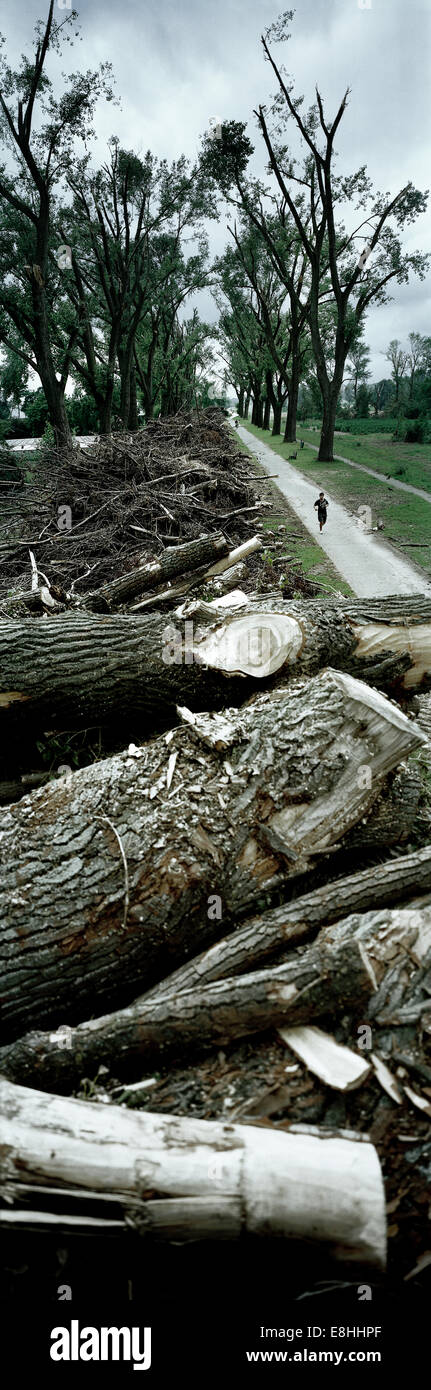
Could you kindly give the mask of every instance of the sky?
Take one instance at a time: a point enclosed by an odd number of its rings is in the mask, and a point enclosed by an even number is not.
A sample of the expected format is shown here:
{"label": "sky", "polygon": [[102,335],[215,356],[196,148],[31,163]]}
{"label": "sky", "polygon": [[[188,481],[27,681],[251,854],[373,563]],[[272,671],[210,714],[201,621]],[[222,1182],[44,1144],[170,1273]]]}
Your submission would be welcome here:
{"label": "sky", "polygon": [[[112,62],[120,107],[100,102],[96,117],[96,158],[105,159],[107,139],[115,133],[125,147],[143,153],[149,148],[160,157],[197,156],[202,134],[208,130],[210,119],[246,121],[255,152],[253,169],[262,175],[266,160],[253,109],[268,100],[275,91],[276,81],[263,55],[259,36],[279,16],[279,0],[190,0],[75,0],[82,39],[50,61],[49,71],[62,89],[61,71],[94,68],[103,60]],[[335,114],[346,87],[350,87],[349,103],[337,136],[340,171],[349,172],[364,164],[377,188],[393,195],[409,180],[424,191],[430,184],[431,105],[429,95],[431,48],[431,6],[428,0],[297,0],[289,44],[272,48],[277,62],[284,62],[308,108],[318,84],[328,116]],[[431,336],[431,274],[425,283],[415,278],[407,285],[393,287],[391,303],[368,313],[364,337],[371,350],[372,379],[377,380],[391,372],[383,354],[391,338],[398,338],[405,347],[411,331]],[[35,22],[47,15],[47,0],[0,0],[0,32],[5,35],[8,61],[14,67],[22,52],[29,50]],[[431,251],[431,214],[430,210],[402,233],[405,248]],[[209,225],[211,253],[219,255],[228,239],[225,220]],[[208,320],[216,320],[217,311],[209,291],[199,295],[199,313]],[[70,10],[70,0],[55,0],[60,22]]]}

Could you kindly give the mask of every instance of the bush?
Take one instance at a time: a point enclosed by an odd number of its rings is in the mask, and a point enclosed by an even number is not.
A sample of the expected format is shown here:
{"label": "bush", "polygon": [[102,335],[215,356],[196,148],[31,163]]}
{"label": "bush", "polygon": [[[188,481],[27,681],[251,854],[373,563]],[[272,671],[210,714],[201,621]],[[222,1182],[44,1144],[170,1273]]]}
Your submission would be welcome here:
{"label": "bush", "polygon": [[93,398],[83,393],[76,391],[73,397],[66,398],[66,407],[72,431],[79,435],[90,435],[98,432],[99,426],[99,422],[97,408]]}
{"label": "bush", "polygon": [[430,426],[431,422],[424,417],[415,420],[411,420],[406,429],[404,437],[404,441],[408,443],[418,443],[422,444],[428,442],[431,432]]}
{"label": "bush", "polygon": [[11,417],[10,419],[1,423],[5,426],[4,437],[9,440],[32,437],[34,433],[26,417]]}
{"label": "bush", "polygon": [[397,427],[398,422],[393,418],[388,417],[384,418],[379,417],[359,418],[361,417],[345,419],[340,415],[336,421],[336,429],[355,435],[363,435],[383,433],[392,433]]}

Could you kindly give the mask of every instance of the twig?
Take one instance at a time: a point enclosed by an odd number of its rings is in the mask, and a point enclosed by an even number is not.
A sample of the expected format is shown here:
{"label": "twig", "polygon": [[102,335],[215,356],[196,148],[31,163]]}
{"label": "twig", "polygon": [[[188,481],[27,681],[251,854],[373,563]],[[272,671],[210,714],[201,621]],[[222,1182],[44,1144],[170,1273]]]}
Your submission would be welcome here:
{"label": "twig", "polygon": [[124,868],[124,909],[122,926],[124,931],[126,927],[129,905],[129,879],[127,861],[121,838],[116,828],[110,819],[106,816],[96,816],[95,819],[101,822],[107,823],[115,835],[119,846]]}
{"label": "twig", "polygon": [[31,588],[33,592],[37,591],[39,587],[39,581],[37,565],[34,554],[31,550],[29,550],[30,562],[31,563],[32,575]]}

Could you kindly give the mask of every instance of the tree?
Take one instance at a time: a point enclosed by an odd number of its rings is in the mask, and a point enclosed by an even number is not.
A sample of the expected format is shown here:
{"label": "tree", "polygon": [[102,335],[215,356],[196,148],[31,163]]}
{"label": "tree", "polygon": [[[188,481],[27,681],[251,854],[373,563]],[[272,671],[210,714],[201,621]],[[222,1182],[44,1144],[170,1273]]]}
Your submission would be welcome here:
{"label": "tree", "polygon": [[225,254],[216,264],[216,271],[218,275],[218,285],[215,290],[215,300],[221,312],[220,319],[221,343],[231,343],[234,355],[239,351],[245,366],[247,385],[253,400],[252,415],[252,423],[259,427],[263,424],[263,404],[266,387],[266,373],[270,366],[265,332],[256,309],[252,287],[244,288],[244,276],[240,259],[229,247]]}
{"label": "tree", "polygon": [[361,383],[357,391],[356,400],[356,414],[358,418],[368,418],[369,408],[369,401],[370,397],[368,388],[365,383]]}
{"label": "tree", "polygon": [[[20,408],[27,385],[28,377],[28,367],[23,358],[12,348],[5,348],[3,355],[3,360],[0,366],[0,388],[5,400],[12,403],[15,407]],[[11,330],[11,337],[15,342],[18,349],[20,345],[20,338]]]}
{"label": "tree", "polygon": [[370,393],[370,400],[376,416],[382,411],[386,409],[386,414],[391,408],[391,404],[394,398],[394,389],[393,382],[388,379],[383,379],[371,386]]}
{"label": "tree", "polygon": [[[388,302],[387,286],[393,278],[399,283],[407,282],[411,271],[423,279],[430,258],[418,252],[404,253],[396,230],[413,221],[426,208],[427,196],[408,183],[394,198],[374,193],[364,167],[349,175],[337,176],[333,169],[335,137],[346,108],[349,90],[345,92],[334,118],[328,123],[320,93],[316,87],[316,101],[307,114],[300,113],[304,98],[293,97],[293,83],[285,80],[270,51],[268,39],[280,40],[289,37],[286,27],[294,12],[287,12],[262,38],[263,49],[277,79],[279,89],[270,111],[277,123],[270,133],[266,109],[260,105],[255,113],[268,151],[270,166],[282,195],[283,207],[291,216],[307,258],[310,274],[309,321],[317,373],[323,401],[323,422],[318,460],[332,460],[336,411],[347,354],[357,338],[363,316],[370,305]],[[335,305],[337,322],[334,369],[329,375],[319,313],[323,278],[328,278],[328,291]],[[302,142],[304,154],[301,166],[292,156],[283,129],[291,119]],[[341,217],[341,209],[354,201],[362,214],[359,224],[348,234]],[[353,249],[359,238],[364,247],[358,260]],[[296,183],[307,191],[298,198],[295,191]],[[370,252],[376,252],[369,263]],[[365,228],[369,241],[365,244]]]}
{"label": "tree", "polygon": [[414,391],[416,375],[423,365],[424,361],[424,346],[426,341],[419,333],[411,332],[409,335],[409,350],[407,354],[407,365],[410,371],[409,390],[409,400],[411,401],[414,396]]}
{"label": "tree", "polygon": [[[72,363],[98,404],[102,433],[110,430],[115,376],[119,371],[121,395],[120,411],[125,428],[137,428],[136,373],[140,371],[147,418],[151,418],[153,406],[152,369],[163,315],[166,323],[171,313],[171,332],[180,306],[189,293],[206,285],[207,245],[201,229],[202,216],[213,214],[198,170],[190,168],[184,156],[170,166],[147,151],[144,159],[120,148],[117,138],[110,141],[110,157],[98,172],[91,171],[86,158],[68,182],[74,198],[72,210],[62,212],[65,226],[69,215],[70,240],[75,241],[70,292],[76,313],[81,306],[81,330]],[[194,232],[198,250],[185,261],[182,245],[186,228]],[[138,330],[142,349],[145,344],[149,360],[136,363]]]}
{"label": "tree", "polygon": [[[287,369],[291,349],[287,316],[283,309],[285,298],[285,288],[279,284],[267,255],[265,243],[254,228],[249,229],[244,218],[240,228],[231,229],[235,245],[227,248],[224,255],[214,264],[222,287],[236,284],[239,293],[248,291],[248,305],[254,317],[258,333],[263,335],[266,346],[263,363],[263,377],[262,390],[265,400],[263,427],[269,428],[271,407],[273,411],[273,435],[280,434],[282,408],[288,393],[289,387]],[[232,325],[235,334],[235,318]]]}
{"label": "tree", "polygon": [[55,0],[51,0],[45,28],[36,25],[36,50],[31,58],[23,57],[19,70],[13,73],[3,57],[0,67],[0,126],[7,150],[15,165],[13,173],[3,163],[0,167],[0,250],[4,272],[0,294],[0,340],[40,376],[57,445],[71,445],[71,436],[64,398],[70,363],[70,354],[76,334],[76,322],[71,324],[68,339],[62,351],[56,353],[53,346],[52,329],[61,272],[55,259],[52,235],[52,219],[55,191],[71,164],[75,139],[88,140],[96,101],[101,93],[111,97],[110,65],[102,64],[98,71],[72,74],[62,95],[56,99],[45,69],[48,53],[60,51],[62,38],[69,38],[68,28],[77,18],[74,10],[58,25],[53,22]]}
{"label": "tree", "polygon": [[[201,159],[205,173],[220,190],[228,202],[240,210],[243,237],[248,236],[252,245],[264,244],[267,257],[280,288],[280,303],[284,304],[288,331],[283,350],[279,354],[271,337],[270,319],[261,299],[260,310],[270,353],[280,375],[280,386],[275,407],[277,427],[274,432],[280,432],[278,422],[281,384],[287,389],[288,403],[285,440],[295,441],[298,393],[304,349],[304,331],[308,312],[306,260],[294,223],[286,216],[286,208],[279,203],[276,213],[265,208],[265,191],[262,184],[255,180],[247,180],[245,174],[247,163],[254,150],[245,134],[245,125],[229,121],[222,126],[222,139],[216,142],[207,137],[204,141]],[[244,268],[250,279],[250,267],[254,272],[250,281],[259,300],[259,287],[256,272],[256,258],[253,253],[245,258]]]}
{"label": "tree", "polygon": [[371,374],[369,367],[370,350],[363,342],[359,341],[352,345],[347,356],[347,375],[353,389],[353,399],[356,406],[358,393],[358,389],[361,385],[365,385]]}
{"label": "tree", "polygon": [[392,376],[395,388],[395,401],[397,405],[399,403],[400,385],[406,369],[408,361],[408,356],[406,352],[402,350],[399,340],[395,339],[389,343],[385,356],[392,366]]}

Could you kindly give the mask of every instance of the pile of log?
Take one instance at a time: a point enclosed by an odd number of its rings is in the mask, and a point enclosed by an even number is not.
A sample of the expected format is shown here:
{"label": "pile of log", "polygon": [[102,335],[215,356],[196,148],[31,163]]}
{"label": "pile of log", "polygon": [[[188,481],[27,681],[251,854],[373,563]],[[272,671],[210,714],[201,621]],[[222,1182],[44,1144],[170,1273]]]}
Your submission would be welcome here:
{"label": "pile of log", "polygon": [[[21,619],[0,618],[0,721],[4,731],[31,718],[49,727],[79,727],[139,716],[156,729],[161,720],[174,722],[178,704],[194,710],[220,710],[226,703],[240,704],[266,682],[283,690],[299,677],[308,678],[330,665],[404,701],[431,685],[431,601],[425,598],[313,601],[249,598],[238,604],[228,595],[226,600],[183,602],[167,615],[162,609],[145,615],[73,613]],[[188,565],[220,553],[225,547],[222,536],[188,543]],[[154,567],[132,572],[126,583],[144,588],[160,577],[161,563],[156,576]],[[224,558],[209,568],[223,574]],[[124,582],[116,581],[99,592],[100,605],[107,588]],[[246,544],[251,550],[258,542],[254,539]]]}
{"label": "pile of log", "polygon": [[[167,579],[170,575],[164,552],[184,543],[224,532],[227,539],[224,554],[249,538],[257,517],[265,508],[265,479],[253,474],[251,460],[240,453],[220,411],[211,409],[198,417],[183,412],[170,420],[154,421],[135,435],[115,434],[66,455],[50,450],[41,453],[37,466],[29,464],[30,473],[20,490],[10,489],[2,505],[4,524],[0,538],[0,599],[4,612],[17,611],[18,603],[37,611],[48,611],[57,604],[71,606],[89,591],[108,585],[106,612],[109,607],[111,582],[152,562],[160,562]],[[38,591],[32,593],[29,552],[33,553],[40,578]],[[114,606],[130,597],[126,585],[125,594],[113,589]],[[8,470],[24,482],[11,454]],[[188,566],[179,564],[174,573],[184,573]]]}
{"label": "pile of log", "polygon": [[[412,1106],[420,1135],[431,1114],[425,1044],[431,1032],[431,840],[429,712],[420,705],[431,682],[431,605],[425,597],[370,599],[287,598],[254,592],[247,567],[263,547],[247,516],[250,465],[234,463],[224,425],[210,416],[153,424],[139,441],[104,441],[90,455],[99,489],[101,462],[108,463],[108,498],[99,503],[111,516],[110,549],[77,586],[73,523],[66,583],[30,537],[32,584],[0,618],[0,719],[6,748],[26,735],[116,726],[122,748],[76,769],[66,764],[54,778],[28,771],[0,785],[0,952],[2,968],[0,1043],[2,1228],[125,1230],[173,1241],[267,1235],[318,1241],[339,1259],[383,1267],[385,1256],[385,1206],[378,1138],[371,1142],[365,1122],[302,1125],[282,1086],[281,1120],[270,1120],[271,1108],[209,1120],[152,1109],[149,1091],[140,1114],[129,1114],[117,1097],[145,1086],[152,1067],[170,1077],[249,1042],[257,1052],[271,1039],[325,1091],[354,1097],[378,1087],[389,1106]],[[131,529],[149,519],[160,546],[125,557]],[[67,502],[89,464],[76,453],[66,460],[62,498]],[[168,531],[160,461],[173,466],[176,501]],[[212,468],[219,476],[214,493],[223,503],[204,532],[198,520],[213,488]],[[387,1066],[392,1047],[419,1076],[412,1086]],[[117,514],[128,540],[120,541],[111,487],[114,474],[123,502]],[[196,482],[203,437],[207,439],[204,476]],[[365,1053],[357,1040],[359,1026],[373,1039]],[[51,521],[42,546],[56,548]],[[9,554],[15,563],[21,541],[13,536]],[[129,740],[134,720],[141,737]]]}
{"label": "pile of log", "polygon": [[[115,1078],[139,1076],[147,1068],[279,1028],[295,1029],[331,1016],[369,1019],[374,1031],[405,1017],[421,1020],[428,1005],[427,972],[431,963],[431,910],[410,905],[412,898],[431,889],[431,849],[402,854],[416,817],[420,780],[408,757],[427,743],[425,733],[392,701],[349,673],[330,669],[255,696],[239,709],[197,714],[182,707],[176,727],[141,747],[60,778],[0,812],[2,1000],[1,1074],[5,1077],[4,1116],[12,1115],[3,1176],[13,1205],[3,1220],[29,1220],[21,1173],[31,1147],[33,1192],[58,1185],[94,1193],[101,1119],[95,1110],[94,1155],[86,1156],[88,1126],[70,1101],[71,1150],[57,1165],[55,1135],[69,1114],[51,1095],[49,1111],[42,1108],[40,1089],[69,1095],[102,1067]],[[381,1174],[374,1148],[338,1134],[332,1147],[322,1143],[323,1132],[289,1145],[286,1137],[240,1132],[239,1147],[249,1144],[245,1184],[235,1195],[227,1163],[225,1216],[217,1233],[231,1237],[243,1230],[315,1236],[347,1258],[382,1263],[384,1246]],[[195,1169],[201,1144],[208,1164],[214,1139],[212,1126],[183,1128],[184,1195],[163,1151],[165,1120],[141,1116],[128,1141],[128,1118],[113,1105],[109,1120],[123,1135],[131,1179],[117,1179],[126,1220],[131,1206],[140,1230],[180,1239],[213,1234],[221,1199]],[[331,882],[331,864],[347,858],[352,841],[365,852],[377,842],[384,848],[399,846],[400,858]],[[115,1190],[106,1157],[106,1111],[103,1107],[102,1187]],[[315,1171],[322,1173],[321,1221],[315,1225]],[[326,1191],[322,1155],[329,1185],[341,1192],[340,1220]],[[227,1126],[228,1146],[238,1167],[236,1131]],[[137,1185],[132,1143],[140,1145],[142,1171]],[[167,1124],[169,1154],[176,1121]],[[162,1149],[156,1160],[151,1152],[155,1138]],[[284,904],[260,909],[279,895]],[[327,883],[318,887],[323,863]]]}

